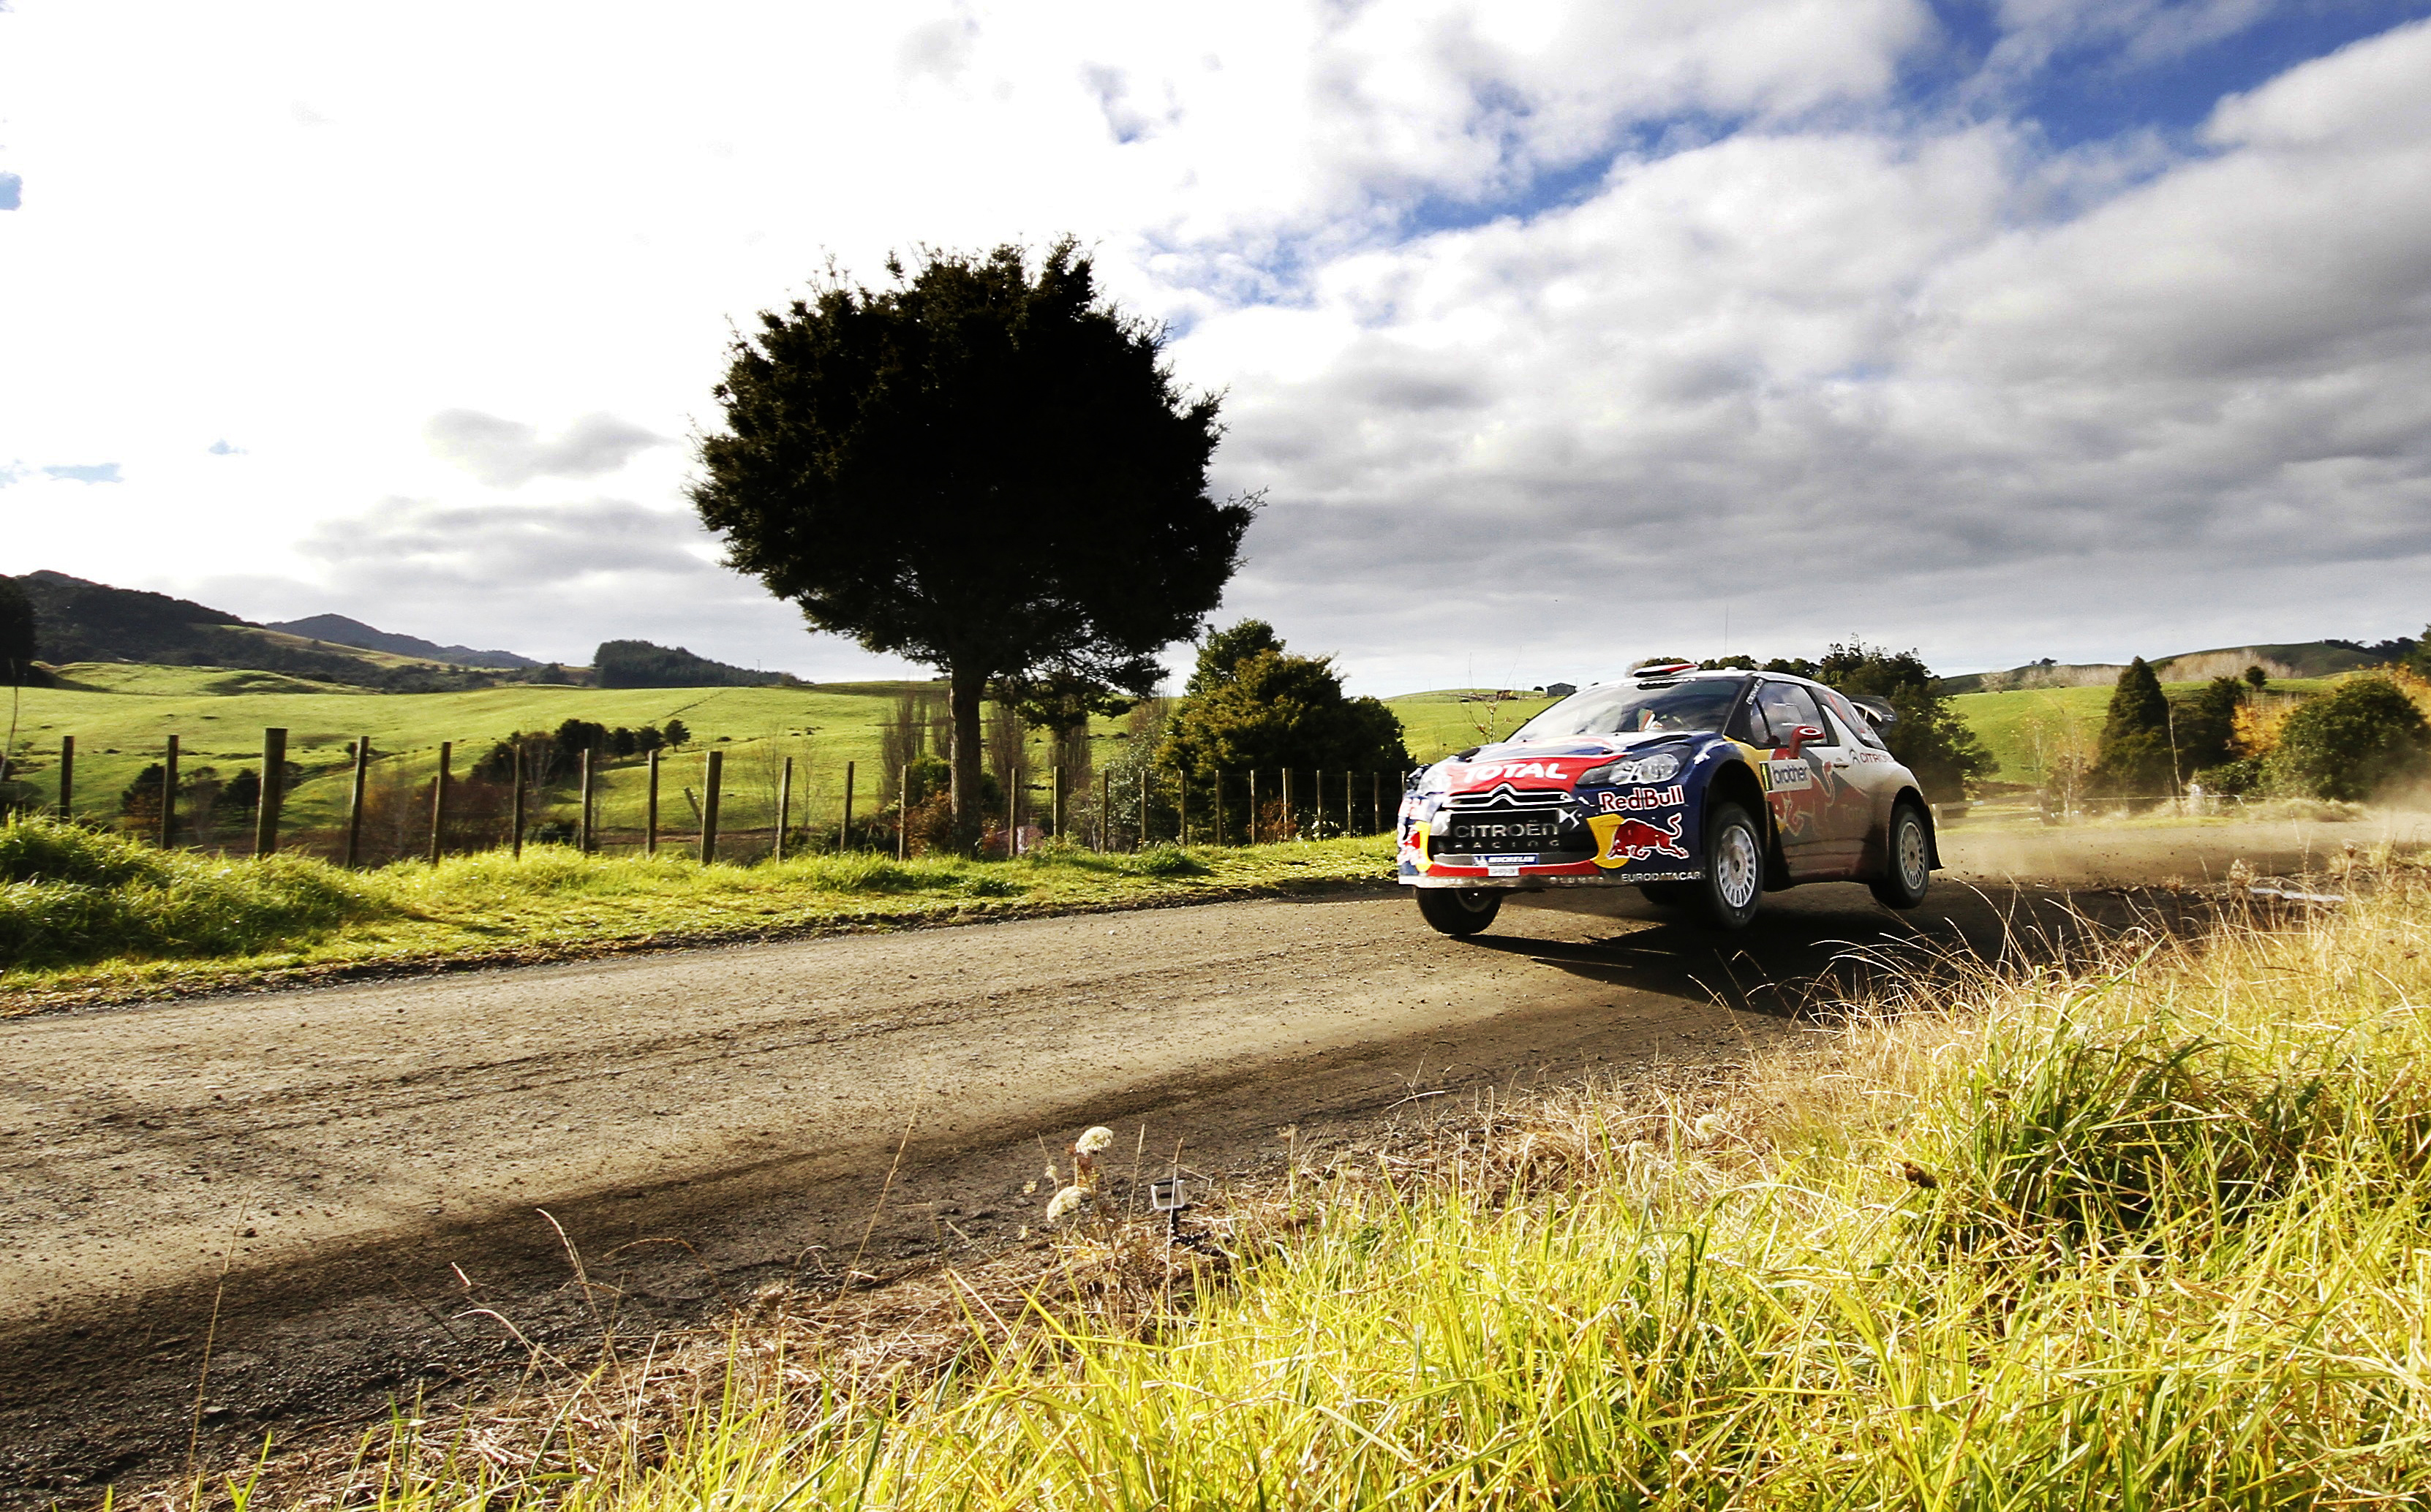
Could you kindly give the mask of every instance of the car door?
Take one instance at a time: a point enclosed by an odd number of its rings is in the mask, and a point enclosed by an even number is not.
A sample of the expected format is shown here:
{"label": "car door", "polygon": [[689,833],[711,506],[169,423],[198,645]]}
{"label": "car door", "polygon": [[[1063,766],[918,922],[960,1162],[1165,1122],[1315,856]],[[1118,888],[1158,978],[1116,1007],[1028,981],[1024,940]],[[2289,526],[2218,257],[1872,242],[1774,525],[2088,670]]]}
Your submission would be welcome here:
{"label": "car door", "polygon": [[1826,691],[1821,700],[1843,737],[1841,748],[1847,756],[1846,779],[1858,802],[1849,803],[1850,835],[1856,848],[1855,862],[1861,875],[1878,874],[1887,856],[1887,828],[1893,801],[1906,782],[1904,772],[1890,755],[1882,736],[1864,713],[1836,692]]}
{"label": "car door", "polygon": [[[1759,685],[1750,710],[1750,729],[1768,755],[1761,763],[1767,794],[1791,875],[1799,881],[1846,873],[1851,864],[1845,813],[1836,813],[1834,784],[1843,775],[1832,767],[1828,757],[1839,753],[1835,733],[1810,690],[1796,683],[1767,681]],[[1821,739],[1801,741],[1794,733],[1802,727],[1821,732]]]}

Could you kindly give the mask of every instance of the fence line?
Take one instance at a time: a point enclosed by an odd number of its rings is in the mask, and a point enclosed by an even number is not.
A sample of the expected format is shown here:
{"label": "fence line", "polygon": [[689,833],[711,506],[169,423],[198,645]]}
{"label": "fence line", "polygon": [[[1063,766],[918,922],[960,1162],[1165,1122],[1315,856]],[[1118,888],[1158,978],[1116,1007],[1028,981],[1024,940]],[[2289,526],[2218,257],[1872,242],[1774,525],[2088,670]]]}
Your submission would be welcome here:
{"label": "fence line", "polygon": [[[611,782],[614,771],[596,747],[574,753],[571,773],[533,742],[502,743],[460,773],[450,740],[418,752],[378,751],[367,734],[348,741],[344,764],[305,769],[289,762],[289,730],[265,727],[259,755],[224,780],[175,734],[160,736],[159,759],[140,771],[111,818],[168,848],[184,846],[266,856],[287,848],[327,856],[349,868],[504,847],[520,858],[527,839],[570,843],[586,855],[617,852],[655,856],[667,834],[662,800],[666,748],[641,753],[640,784]],[[1166,843],[1225,846],[1383,832],[1393,823],[1383,773],[1279,766],[1197,770],[1145,763],[1122,785],[1103,767],[1094,795],[1060,762],[1005,773],[1002,808],[984,820],[991,853],[1018,856],[1039,836],[1113,852]],[[698,791],[685,785],[697,855],[705,860],[784,859],[806,848],[883,849],[908,858],[916,831],[909,822],[924,801],[910,764],[900,770],[895,796],[863,818],[856,760],[843,761],[841,793],[822,804],[816,768],[777,749],[750,756],[769,789],[754,805],[714,744],[702,753]],[[75,816],[81,752],[74,735],[59,738],[56,806],[17,797],[12,807]],[[338,818],[296,825],[287,812],[291,788],[342,773],[335,805],[317,785],[316,812],[339,808]],[[25,763],[41,764],[30,743],[1,768],[0,798],[27,789]]]}

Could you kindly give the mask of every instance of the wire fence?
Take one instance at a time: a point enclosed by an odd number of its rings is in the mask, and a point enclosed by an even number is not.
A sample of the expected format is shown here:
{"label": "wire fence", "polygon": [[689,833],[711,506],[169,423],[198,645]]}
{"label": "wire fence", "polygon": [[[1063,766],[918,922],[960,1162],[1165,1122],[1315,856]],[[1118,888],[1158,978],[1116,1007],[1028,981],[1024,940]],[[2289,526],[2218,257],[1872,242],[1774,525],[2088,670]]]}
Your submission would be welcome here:
{"label": "wire fence", "polygon": [[[0,754],[0,812],[49,815],[133,834],[158,844],[241,857],[287,851],[356,867],[555,843],[602,855],[679,855],[739,863],[815,852],[868,852],[906,856],[940,848],[1017,856],[1050,840],[1110,853],[1164,844],[1236,846],[1381,833],[1394,824],[1405,773],[1298,768],[1235,768],[1198,773],[1148,765],[1121,772],[1020,766],[990,781],[999,797],[976,820],[952,821],[950,795],[923,786],[918,770],[870,771],[855,760],[820,762],[782,742],[758,742],[747,751],[663,749],[618,758],[592,749],[568,755],[541,743],[464,742],[385,752],[366,737],[310,736],[291,755],[288,729],[264,729],[259,752],[199,751],[174,733],[150,751],[108,750],[120,775],[131,759],[143,764],[117,797],[79,790],[75,738]],[[315,797],[299,808],[293,798],[309,782]]]}

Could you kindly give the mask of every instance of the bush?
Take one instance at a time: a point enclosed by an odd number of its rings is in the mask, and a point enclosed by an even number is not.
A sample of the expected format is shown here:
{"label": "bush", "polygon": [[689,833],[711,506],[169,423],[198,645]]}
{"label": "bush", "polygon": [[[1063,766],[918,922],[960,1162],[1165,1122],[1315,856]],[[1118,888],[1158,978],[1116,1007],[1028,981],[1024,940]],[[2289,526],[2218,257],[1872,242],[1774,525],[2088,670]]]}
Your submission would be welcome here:
{"label": "bush", "polygon": [[1131,859],[1128,869],[1136,874],[1152,877],[1169,877],[1205,874],[1207,869],[1179,845],[1162,841],[1143,849]]}
{"label": "bush", "polygon": [[2431,727],[2392,677],[2364,676],[2349,680],[2329,693],[2306,702],[2288,716],[2272,760],[2274,775],[2291,791],[2302,796],[2354,802],[2366,801],[2398,783],[2420,780],[2431,770]]}

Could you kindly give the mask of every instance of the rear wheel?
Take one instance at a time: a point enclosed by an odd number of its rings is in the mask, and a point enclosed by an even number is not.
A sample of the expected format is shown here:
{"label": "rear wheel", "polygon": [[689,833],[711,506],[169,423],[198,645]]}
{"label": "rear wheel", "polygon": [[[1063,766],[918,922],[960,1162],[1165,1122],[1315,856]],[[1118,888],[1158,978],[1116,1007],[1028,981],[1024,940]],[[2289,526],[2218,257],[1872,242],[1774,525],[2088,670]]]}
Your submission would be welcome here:
{"label": "rear wheel", "polygon": [[1886,906],[1903,910],[1914,908],[1922,902],[1930,884],[1931,856],[1929,839],[1923,816],[1913,803],[1903,803],[1893,810],[1886,841],[1887,875],[1869,884],[1876,899]]}
{"label": "rear wheel", "polygon": [[1499,890],[1423,888],[1416,889],[1418,908],[1423,919],[1434,929],[1448,936],[1464,937],[1484,930],[1497,917],[1501,898]]}
{"label": "rear wheel", "polygon": [[1706,875],[1690,886],[1698,912],[1708,924],[1729,930],[1742,929],[1754,919],[1760,904],[1764,867],[1764,849],[1760,831],[1752,816],[1738,804],[1726,802],[1714,805],[1708,815],[1705,836]]}

